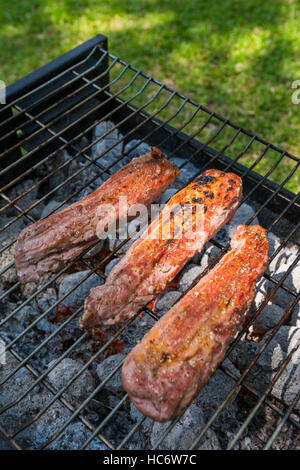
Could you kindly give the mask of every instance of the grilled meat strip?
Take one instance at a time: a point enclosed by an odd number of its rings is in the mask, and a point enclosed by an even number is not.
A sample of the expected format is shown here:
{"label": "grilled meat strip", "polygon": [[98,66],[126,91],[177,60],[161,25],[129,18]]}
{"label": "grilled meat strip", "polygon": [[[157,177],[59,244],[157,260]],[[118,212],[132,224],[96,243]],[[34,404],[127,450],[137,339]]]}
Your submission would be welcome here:
{"label": "grilled meat strip", "polygon": [[122,370],[122,379],[124,387],[134,404],[144,415],[161,422],[167,421],[181,414],[201,390],[224,357],[228,346],[232,340],[241,322],[243,314],[253,301],[256,279],[261,276],[268,261],[268,244],[265,229],[259,226],[239,226],[231,242],[232,249],[205,277],[162,317],[129,354],[126,358]]}
{"label": "grilled meat strip", "polygon": [[231,220],[239,203],[242,192],[242,183],[240,178],[234,174],[212,169],[206,171],[189,185],[174,195],[166,205],[161,213],[135,243],[131,247],[123,258],[112,270],[103,286],[92,288],[85,302],[84,316],[81,321],[81,325],[86,328],[117,323],[132,316],[144,306],[163,292],[168,282],[170,282],[184,265],[197,251],[201,251],[204,245],[223,225]]}
{"label": "grilled meat strip", "polygon": [[[127,214],[125,205],[119,211],[119,197],[127,196],[127,210],[136,203],[150,205],[175,179],[180,172],[173,163],[169,162],[158,148],[154,147],[149,153],[133,160],[113,175],[98,189],[86,197],[63,210],[25,228],[19,235],[15,258],[15,267],[21,284],[33,282],[38,284],[45,281],[51,274],[59,271],[68,261],[77,256],[85,249],[95,243],[98,239],[96,232],[97,226],[100,221],[109,226]],[[98,208],[105,204],[111,204],[116,209],[108,214],[97,215]]]}

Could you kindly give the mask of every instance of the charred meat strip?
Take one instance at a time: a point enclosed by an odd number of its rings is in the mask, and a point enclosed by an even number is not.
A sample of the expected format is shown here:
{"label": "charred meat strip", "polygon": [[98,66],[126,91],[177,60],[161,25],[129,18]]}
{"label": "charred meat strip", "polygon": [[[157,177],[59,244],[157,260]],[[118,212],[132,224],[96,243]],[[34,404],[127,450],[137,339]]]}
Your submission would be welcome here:
{"label": "charred meat strip", "polygon": [[194,254],[202,249],[205,244],[223,225],[231,220],[238,206],[242,192],[241,178],[234,174],[212,169],[205,172],[189,185],[174,195],[165,206],[161,213],[135,243],[131,247],[119,263],[113,268],[104,285],[91,289],[90,293],[85,302],[84,315],[80,324],[87,329],[100,325],[108,325],[118,323],[132,316],[153,299],[162,293],[167,285]]}
{"label": "charred meat strip", "polygon": [[[133,160],[113,175],[98,189],[86,197],[63,210],[25,228],[19,235],[15,259],[15,267],[21,284],[30,283],[38,284],[46,280],[51,274],[59,271],[68,261],[77,256],[85,249],[95,243],[98,239],[96,232],[97,226],[101,220],[107,227],[112,223],[116,223],[120,218],[125,216],[127,211],[135,204],[139,203],[148,206],[172,183],[180,172],[175,165],[167,160],[159,149],[155,147],[149,153]],[[108,204],[112,205],[116,209],[108,214],[99,214],[98,209]],[[119,198],[127,196],[127,208],[124,204],[119,211]]]}
{"label": "charred meat strip", "polygon": [[268,260],[268,243],[265,229],[259,226],[239,226],[231,242],[232,249],[205,277],[162,317],[125,359],[122,370],[122,379],[124,387],[136,407],[145,415],[157,421],[164,422],[180,415],[196,396],[208,380],[224,357],[228,346],[232,340],[240,324],[244,313],[253,300],[256,282],[263,272]]}

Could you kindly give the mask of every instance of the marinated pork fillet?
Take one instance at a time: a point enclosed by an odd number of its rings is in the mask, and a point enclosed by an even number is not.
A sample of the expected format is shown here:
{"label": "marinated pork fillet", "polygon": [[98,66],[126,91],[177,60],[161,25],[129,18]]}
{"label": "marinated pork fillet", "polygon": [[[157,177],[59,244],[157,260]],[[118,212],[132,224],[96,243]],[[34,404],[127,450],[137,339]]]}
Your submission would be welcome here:
{"label": "marinated pork fillet", "polygon": [[133,315],[152,300],[163,292],[168,282],[170,282],[184,265],[197,251],[201,251],[204,245],[223,225],[231,220],[240,201],[242,190],[242,184],[240,178],[234,174],[212,169],[205,172],[189,185],[173,196],[166,205],[161,213],[135,243],[131,247],[123,258],[112,270],[103,286],[92,288],[86,300],[84,314],[81,323],[83,327],[89,328],[100,325],[109,325],[120,322]]}
{"label": "marinated pork fillet", "polygon": [[228,346],[232,340],[240,324],[244,312],[250,306],[254,296],[255,284],[259,276],[261,276],[268,260],[268,244],[265,230],[259,226],[239,226],[231,242],[232,251],[225,255],[216,267],[210,272],[170,310],[164,315],[126,357],[122,370],[122,379],[124,387],[134,404],[144,415],[161,422],[167,421],[181,414],[201,390],[224,357]]}
{"label": "marinated pork fillet", "polygon": [[[130,207],[137,203],[143,204],[147,206],[166,190],[180,172],[174,165],[165,158],[160,150],[154,147],[149,153],[133,160],[109,178],[101,187],[91,194],[63,210],[44,219],[24,229],[19,235],[15,259],[15,267],[21,284],[30,283],[38,284],[46,280],[53,273],[57,272],[70,260],[75,257],[98,240],[96,229],[100,221],[108,226],[126,215]],[[98,209],[105,204],[113,205],[116,210],[108,213],[97,214]],[[119,210],[119,199],[122,195],[127,197],[127,209],[123,204]]]}

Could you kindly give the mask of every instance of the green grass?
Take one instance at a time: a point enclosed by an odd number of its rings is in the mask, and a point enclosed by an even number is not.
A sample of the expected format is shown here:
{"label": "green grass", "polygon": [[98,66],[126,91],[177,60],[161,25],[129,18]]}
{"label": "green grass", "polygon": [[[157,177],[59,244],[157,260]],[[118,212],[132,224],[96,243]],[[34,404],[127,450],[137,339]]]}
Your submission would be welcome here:
{"label": "green grass", "polygon": [[[300,77],[300,31],[299,16],[300,2],[296,0],[227,0],[212,2],[205,0],[132,0],[128,1],[78,0],[2,0],[0,14],[0,79],[10,83],[39,67],[98,33],[108,35],[110,51],[163,82],[256,134],[298,156],[300,152],[299,127],[300,105],[292,105],[292,82]],[[281,182],[295,164],[286,158],[271,177],[277,182]],[[275,152],[268,152],[265,159],[256,169],[263,174],[275,162]],[[250,166],[259,150],[259,145],[250,149],[240,162]],[[285,187],[295,192],[300,188],[299,170]],[[218,143],[221,148],[228,140],[228,136],[220,135]],[[237,146],[232,148],[228,155],[234,158],[239,150]]]}

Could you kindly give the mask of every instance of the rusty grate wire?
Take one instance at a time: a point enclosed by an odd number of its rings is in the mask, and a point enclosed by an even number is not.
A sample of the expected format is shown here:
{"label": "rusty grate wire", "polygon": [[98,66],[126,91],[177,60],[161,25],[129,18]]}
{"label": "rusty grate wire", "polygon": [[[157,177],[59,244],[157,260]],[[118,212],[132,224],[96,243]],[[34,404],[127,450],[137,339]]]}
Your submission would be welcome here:
{"label": "rusty grate wire", "polygon": [[[245,223],[250,223],[267,207],[279,207],[276,218],[265,228],[270,231],[285,217],[299,212],[299,196],[286,191],[285,187],[299,167],[299,159],[243,129],[159,82],[96,45],[80,60],[66,67],[53,77],[47,79],[31,90],[25,91],[0,108],[0,176],[3,184],[0,190],[1,201],[0,214],[13,209],[16,213],[0,230],[0,235],[21,218],[28,224],[36,221],[31,211],[92,166],[97,174],[67,197],[48,213],[49,215],[70,201],[102,175],[113,173],[115,164],[122,161],[128,153],[124,149],[118,160],[107,166],[101,158],[113,148],[134,138],[141,139],[131,151],[143,142],[153,142],[162,149],[169,146],[168,158],[172,159],[179,154],[186,157],[180,168],[198,160],[199,172],[190,175],[190,182],[204,170],[219,165],[223,171],[233,170],[242,177],[245,189],[242,204],[259,193],[263,194],[263,200],[253,216]],[[138,320],[138,315],[127,321],[94,353],[77,374],[61,389],[56,390],[47,379],[49,373],[87,338],[88,332],[83,332],[51,366],[41,372],[32,365],[32,358],[38,358],[43,348],[71,322],[82,314],[83,305],[66,319],[33,350],[26,355],[18,350],[18,344],[74,290],[94,273],[105,279],[101,269],[131,237],[123,241],[98,264],[94,264],[84,258],[90,247],[44,284],[0,321],[0,328],[12,321],[21,310],[80,260],[89,271],[85,278],[38,316],[33,322],[6,344],[6,348],[19,363],[0,383],[0,388],[24,366],[35,380],[17,399],[0,409],[0,416],[30,396],[36,386],[41,385],[49,391],[52,397],[32,418],[19,424],[18,429],[12,433],[0,426],[0,431],[16,449],[22,448],[18,436],[38,420],[56,401],[69,410],[70,416],[64,423],[40,448],[45,448],[61,436],[74,420],[80,420],[90,431],[90,436],[82,445],[83,450],[97,437],[110,449],[125,449],[145,419],[141,419],[120,442],[112,442],[105,436],[105,428],[111,420],[118,420],[118,412],[128,401],[126,393],[97,426],[86,417],[85,409],[121,367],[121,361],[112,371],[76,409],[64,396],[67,389],[97,360],[128,326]],[[286,285],[285,280],[300,260],[300,253],[280,280],[265,272],[264,277],[273,283],[273,290],[266,295],[263,302],[232,343],[227,354],[231,351],[278,289],[283,289],[293,296],[293,302],[289,305],[280,321],[272,331],[242,375],[238,378],[224,366],[220,366],[225,373],[234,380],[235,384],[207,422],[190,448],[197,448],[201,439],[209,429],[234,393],[241,385],[255,397],[256,403],[229,445],[232,449],[263,404],[269,407],[278,418],[278,423],[264,448],[270,448],[285,423],[299,430],[299,420],[294,408],[299,398],[299,394],[290,406],[272,395],[272,388],[292,358],[294,350],[288,355],[263,395],[245,383],[248,373],[299,302],[300,294]],[[22,193],[11,199],[7,191],[64,150],[68,150],[69,158]],[[90,136],[97,125],[111,119],[116,125],[107,132],[107,136],[115,129],[122,129],[123,137],[94,160],[90,156],[90,149],[105,136],[92,140]],[[83,166],[26,208],[22,202],[26,195],[48,182],[79,157],[84,159]],[[229,244],[224,246],[213,238],[212,243],[221,250],[189,288],[196,284],[228,250]],[[270,263],[290,240],[299,228],[299,221],[285,237],[270,259]],[[0,296],[0,302],[5,302],[11,296],[18,295],[20,284],[16,283]],[[152,448],[157,448],[178,421],[176,418],[163,432]],[[148,306],[141,312],[156,320],[160,317]],[[272,152],[273,158],[271,165],[266,166],[266,154]],[[0,249],[1,254],[15,243],[16,238]],[[0,276],[8,271],[14,264],[10,263],[0,271]],[[260,177],[254,172],[265,165],[265,172]],[[278,174],[282,175],[283,167],[286,171],[278,184]],[[275,174],[276,184],[269,182]]]}

